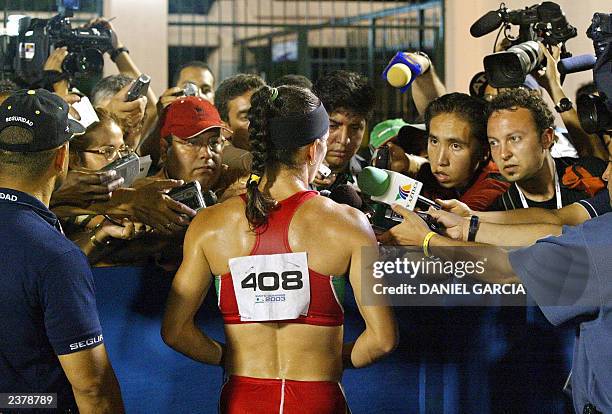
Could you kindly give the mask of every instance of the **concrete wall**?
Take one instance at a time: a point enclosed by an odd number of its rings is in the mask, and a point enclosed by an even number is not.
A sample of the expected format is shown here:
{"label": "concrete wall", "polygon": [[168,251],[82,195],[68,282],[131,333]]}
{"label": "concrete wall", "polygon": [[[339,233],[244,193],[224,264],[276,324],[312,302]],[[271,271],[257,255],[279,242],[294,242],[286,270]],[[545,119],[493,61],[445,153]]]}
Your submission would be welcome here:
{"label": "concrete wall", "polygon": [[[116,17],[112,23],[118,34],[121,42],[130,50],[130,55],[141,71],[148,74],[152,77],[152,87],[160,95],[166,88],[167,83],[168,33],[168,0],[104,0],[104,14],[106,18]],[[117,73],[116,65],[106,56],[105,69],[105,75]]]}

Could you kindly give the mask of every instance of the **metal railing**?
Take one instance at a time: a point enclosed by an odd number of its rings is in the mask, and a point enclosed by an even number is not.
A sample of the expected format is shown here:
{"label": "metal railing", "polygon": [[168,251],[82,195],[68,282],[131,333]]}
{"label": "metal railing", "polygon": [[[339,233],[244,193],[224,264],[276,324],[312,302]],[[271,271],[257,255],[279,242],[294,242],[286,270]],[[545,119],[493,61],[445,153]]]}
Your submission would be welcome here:
{"label": "metal railing", "polygon": [[[169,23],[169,79],[173,79],[176,68],[185,61],[195,59],[207,61],[219,79],[241,72],[258,73],[268,81],[289,73],[302,74],[314,80],[326,72],[336,69],[352,70],[367,75],[376,89],[377,104],[373,122],[392,117],[403,117],[411,122],[417,116],[409,93],[403,95],[380,79],[380,73],[395,52],[402,50],[423,50],[430,55],[442,79],[444,64],[443,37],[443,0],[405,1],[338,1],[322,0],[300,1],[256,0],[223,0],[199,2],[192,0],[171,0]],[[190,4],[194,11],[188,14]]]}

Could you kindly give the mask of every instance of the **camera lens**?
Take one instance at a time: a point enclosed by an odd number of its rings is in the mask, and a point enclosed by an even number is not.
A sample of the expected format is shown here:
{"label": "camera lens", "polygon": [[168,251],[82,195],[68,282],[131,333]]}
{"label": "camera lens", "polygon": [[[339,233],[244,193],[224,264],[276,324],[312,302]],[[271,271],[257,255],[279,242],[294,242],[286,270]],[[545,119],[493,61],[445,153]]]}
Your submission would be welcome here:
{"label": "camera lens", "polygon": [[78,55],[76,53],[70,52],[66,57],[62,63],[62,71],[66,73],[73,74],[77,72],[78,71],[77,66]]}
{"label": "camera lens", "polygon": [[611,115],[606,106],[605,102],[602,97],[590,94],[578,97],[577,104],[579,118],[581,126],[586,132],[590,134],[608,130],[612,125]]}
{"label": "camera lens", "polygon": [[79,75],[97,73],[102,72],[104,63],[103,56],[97,49],[86,49],[80,52],[73,52],[69,53],[62,64],[62,69],[63,71],[72,75]]}
{"label": "camera lens", "polygon": [[489,55],[484,58],[484,65],[487,78],[493,87],[500,88],[518,87],[524,83],[526,75],[533,71],[541,62],[542,60],[538,43],[533,41],[529,41],[510,47],[507,51],[496,53]]}
{"label": "camera lens", "polygon": [[102,71],[104,62],[102,53],[95,49],[90,48],[82,51],[77,60],[77,66],[79,72],[88,73],[93,73]]}

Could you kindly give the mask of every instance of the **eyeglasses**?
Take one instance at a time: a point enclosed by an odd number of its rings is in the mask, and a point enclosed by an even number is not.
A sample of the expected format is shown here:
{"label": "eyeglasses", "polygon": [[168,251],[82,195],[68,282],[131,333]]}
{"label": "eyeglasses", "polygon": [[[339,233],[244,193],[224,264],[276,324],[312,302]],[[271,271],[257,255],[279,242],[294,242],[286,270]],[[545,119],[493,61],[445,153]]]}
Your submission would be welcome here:
{"label": "eyeglasses", "polygon": [[199,151],[203,146],[207,146],[211,152],[220,153],[222,150],[225,139],[221,136],[214,136],[207,139],[201,136],[197,136],[189,139],[181,139],[174,137],[175,140],[182,145],[188,148]]}
{"label": "eyeglasses", "polygon": [[98,154],[102,154],[108,161],[112,161],[118,157],[123,157],[128,155],[134,152],[134,151],[131,147],[127,145],[123,145],[118,148],[112,145],[108,145],[103,147],[91,149],[84,150],[80,150],[80,152],[93,153]]}

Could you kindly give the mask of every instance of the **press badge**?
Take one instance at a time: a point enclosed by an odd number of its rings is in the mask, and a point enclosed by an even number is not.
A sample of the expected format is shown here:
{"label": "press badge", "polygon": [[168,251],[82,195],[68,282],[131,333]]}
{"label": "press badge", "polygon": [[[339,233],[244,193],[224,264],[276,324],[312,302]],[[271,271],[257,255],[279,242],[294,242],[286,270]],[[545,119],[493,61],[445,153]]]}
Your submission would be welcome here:
{"label": "press badge", "polygon": [[310,294],[309,275],[306,252],[292,253],[248,256],[230,259],[229,266],[241,321],[250,322],[258,322],[296,319],[303,315],[307,315],[310,302]]}

